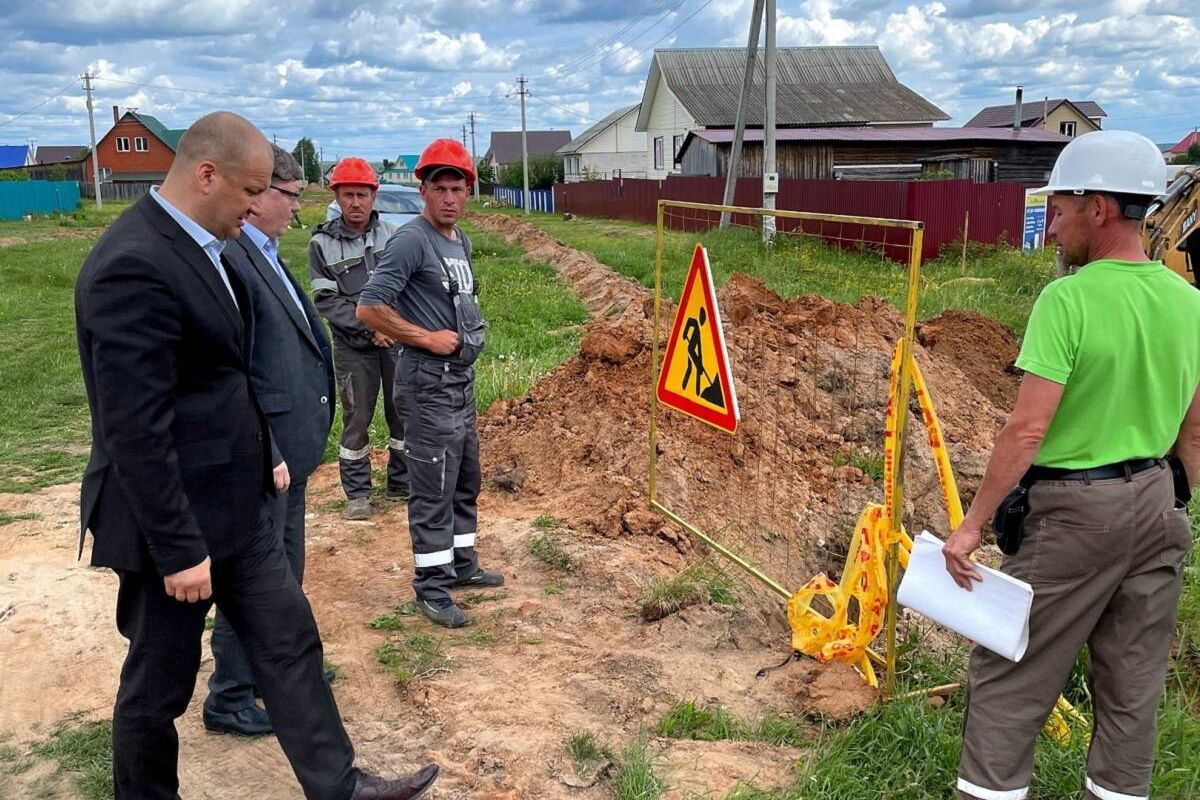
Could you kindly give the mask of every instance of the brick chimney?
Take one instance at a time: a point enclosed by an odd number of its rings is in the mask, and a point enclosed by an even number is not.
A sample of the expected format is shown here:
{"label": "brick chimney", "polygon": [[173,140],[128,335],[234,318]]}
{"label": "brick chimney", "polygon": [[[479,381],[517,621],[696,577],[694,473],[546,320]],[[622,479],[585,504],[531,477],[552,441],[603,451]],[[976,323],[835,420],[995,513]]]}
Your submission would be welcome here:
{"label": "brick chimney", "polygon": [[120,115],[119,112],[119,108],[117,105],[113,105],[112,110],[114,126],[118,123]]}

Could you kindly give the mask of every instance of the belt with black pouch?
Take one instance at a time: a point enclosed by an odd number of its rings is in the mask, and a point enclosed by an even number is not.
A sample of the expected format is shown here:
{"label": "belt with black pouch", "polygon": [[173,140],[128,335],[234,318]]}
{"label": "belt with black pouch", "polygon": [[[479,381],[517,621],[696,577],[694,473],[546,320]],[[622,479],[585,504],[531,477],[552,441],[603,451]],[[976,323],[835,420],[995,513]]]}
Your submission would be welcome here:
{"label": "belt with black pouch", "polygon": [[1162,459],[1134,459],[1081,470],[1047,467],[1033,465],[1024,475],[1018,485],[1000,502],[992,521],[992,526],[997,538],[997,544],[1005,555],[1015,555],[1019,550],[1023,537],[1024,521],[1029,512],[1028,490],[1037,481],[1079,481],[1088,484],[1094,481],[1121,478],[1132,481],[1132,476],[1152,468],[1170,468],[1172,472],[1176,501],[1181,507],[1190,501],[1191,496],[1189,483],[1181,461],[1175,455]]}

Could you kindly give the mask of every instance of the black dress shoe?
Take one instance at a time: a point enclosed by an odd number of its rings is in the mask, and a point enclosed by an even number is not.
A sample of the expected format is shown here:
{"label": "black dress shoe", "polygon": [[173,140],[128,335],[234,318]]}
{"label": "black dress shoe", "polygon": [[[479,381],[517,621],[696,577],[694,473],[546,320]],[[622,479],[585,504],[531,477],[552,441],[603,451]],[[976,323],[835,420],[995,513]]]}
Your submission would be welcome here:
{"label": "black dress shoe", "polygon": [[439,765],[430,764],[413,773],[394,780],[388,780],[362,771],[358,772],[354,789],[349,800],[416,800],[425,797],[436,781],[439,773]]}
{"label": "black dress shoe", "polygon": [[203,708],[203,724],[208,732],[220,734],[232,734],[241,736],[252,737],[267,735],[274,732],[270,719],[266,711],[256,705],[233,713],[220,713],[211,711],[207,706]]}

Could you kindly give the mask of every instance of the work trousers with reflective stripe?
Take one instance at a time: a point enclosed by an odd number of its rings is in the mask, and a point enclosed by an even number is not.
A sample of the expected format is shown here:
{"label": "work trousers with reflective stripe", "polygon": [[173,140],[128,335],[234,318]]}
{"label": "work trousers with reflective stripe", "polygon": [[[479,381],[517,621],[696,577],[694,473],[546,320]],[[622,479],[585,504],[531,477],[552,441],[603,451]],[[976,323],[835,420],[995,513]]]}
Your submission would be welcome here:
{"label": "work trousers with reflective stripe", "polygon": [[1001,570],[1034,586],[1028,651],[1020,663],[1014,663],[977,646],[972,654],[969,672],[969,694],[957,788],[959,799],[1021,800],[1029,794],[1034,761],[1034,742],[1064,686],[1079,653],[1087,644],[1095,720],[1084,781],[1085,797],[1101,800],[1139,800],[1148,796],[1154,753],[1157,705],[1166,675],[1184,563],[1193,542],[1186,509],[1175,507],[1171,471],[1162,465],[1125,478],[1096,481],[1040,481],[1031,486],[1024,540],[1017,555],[1005,557]]}
{"label": "work trousers with reflective stripe", "polygon": [[477,522],[477,500],[481,486],[481,477],[476,420],[473,368],[452,364],[405,348],[399,361],[395,391],[397,404],[403,406],[406,424],[405,448],[409,479],[408,513],[415,568],[414,589],[418,598],[432,600],[446,598],[455,579],[469,576],[479,569],[474,545]]}
{"label": "work trousers with reflective stripe", "polygon": [[394,389],[396,365],[400,350],[399,346],[366,350],[353,347],[335,335],[334,340],[335,371],[341,402],[343,425],[339,454],[340,475],[343,488],[348,498],[365,497],[371,494],[370,428],[381,389],[384,395],[384,410],[389,432],[389,454],[387,488],[392,491],[404,491],[407,486],[407,473],[404,455],[404,420],[402,410],[396,403]]}

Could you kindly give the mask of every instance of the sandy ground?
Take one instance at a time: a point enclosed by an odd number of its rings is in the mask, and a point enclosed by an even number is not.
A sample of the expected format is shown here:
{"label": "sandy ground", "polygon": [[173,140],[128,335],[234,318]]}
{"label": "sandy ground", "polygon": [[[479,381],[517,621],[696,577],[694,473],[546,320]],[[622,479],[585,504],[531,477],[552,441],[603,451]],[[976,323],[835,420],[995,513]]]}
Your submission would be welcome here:
{"label": "sandy ground", "polygon": [[[578,788],[565,743],[572,732],[589,730],[618,749],[651,728],[677,699],[721,702],[736,714],[756,719],[769,711],[791,715],[816,713],[810,698],[795,688],[828,682],[839,703],[860,704],[871,697],[837,668],[823,671],[804,661],[759,680],[754,673],[787,653],[784,623],[773,603],[694,607],[655,623],[642,623],[633,600],[644,582],[682,567],[683,559],[667,542],[639,538],[617,546],[604,537],[558,532],[580,568],[567,576],[553,571],[529,555],[533,519],[545,509],[523,508],[504,498],[484,496],[480,553],[509,580],[502,599],[482,602],[470,608],[476,624],[461,631],[439,631],[418,617],[407,618],[408,630],[442,636],[451,667],[401,692],[373,654],[390,634],[368,628],[366,622],[412,596],[408,584],[411,565],[403,507],[393,504],[369,523],[347,523],[335,512],[310,512],[307,586],[322,630],[328,659],[340,669],[335,691],[362,765],[386,774],[401,772],[432,758],[445,766],[438,798],[597,798],[609,796],[604,786]],[[0,495],[0,510],[39,515],[0,527],[0,734],[19,747],[42,737],[55,722],[76,711],[97,719],[110,714],[125,644],[113,627],[115,578],[75,561],[77,486],[65,485],[26,495]],[[182,795],[189,800],[255,797],[264,800],[302,796],[273,737],[252,741],[205,734],[198,709],[211,663],[206,650],[192,706],[180,721]],[[649,736],[672,799],[710,792],[719,797],[740,780],[767,787],[788,782],[799,751],[757,743],[671,741]],[[18,776],[0,776],[0,797],[22,797],[48,785],[43,767]],[[310,507],[316,508],[337,495],[336,467],[325,467],[316,475]],[[468,637],[485,630],[495,641],[476,644]],[[69,783],[61,782],[56,797],[76,797]]]}

